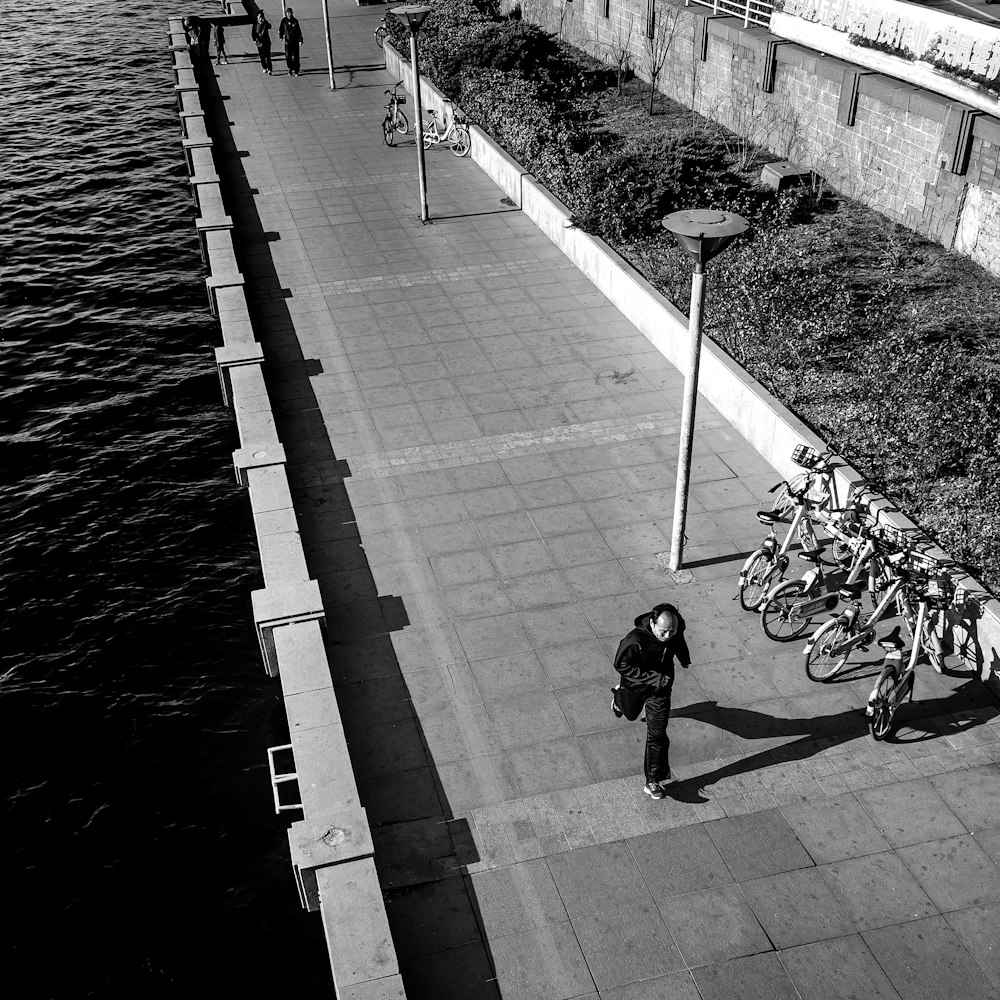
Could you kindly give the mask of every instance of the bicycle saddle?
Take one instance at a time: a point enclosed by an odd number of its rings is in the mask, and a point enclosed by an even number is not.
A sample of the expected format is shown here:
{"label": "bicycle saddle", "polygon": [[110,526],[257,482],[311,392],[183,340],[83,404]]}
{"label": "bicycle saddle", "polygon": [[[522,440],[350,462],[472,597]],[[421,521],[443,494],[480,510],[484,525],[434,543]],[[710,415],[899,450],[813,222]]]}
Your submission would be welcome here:
{"label": "bicycle saddle", "polygon": [[863,588],[860,583],[846,584],[846,583],[839,588],[839,594],[842,599],[855,601],[859,599]]}
{"label": "bicycle saddle", "polygon": [[821,546],[814,549],[802,551],[796,554],[799,559],[816,564],[823,562],[822,555],[826,551],[826,546]]}
{"label": "bicycle saddle", "polygon": [[903,648],[904,644],[900,636],[901,625],[897,625],[891,632],[878,640],[878,644],[885,652],[897,651]]}
{"label": "bicycle saddle", "polygon": [[759,521],[764,524],[784,523],[786,519],[783,515],[770,511],[759,510],[756,515]]}

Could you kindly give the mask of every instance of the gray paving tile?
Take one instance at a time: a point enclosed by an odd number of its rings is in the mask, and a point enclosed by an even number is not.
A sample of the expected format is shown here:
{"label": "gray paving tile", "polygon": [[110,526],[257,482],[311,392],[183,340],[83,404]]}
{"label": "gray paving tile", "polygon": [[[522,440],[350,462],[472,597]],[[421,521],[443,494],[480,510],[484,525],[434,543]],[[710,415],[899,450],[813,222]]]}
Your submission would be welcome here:
{"label": "gray paving tile", "polygon": [[631,853],[623,840],[558,854],[547,859],[549,868],[570,918],[575,919],[623,906],[652,902],[652,898],[645,886]]}
{"label": "gray paving tile", "polygon": [[611,708],[612,695],[609,684],[605,683],[583,684],[556,690],[555,694],[564,715],[574,735],[618,728],[621,722],[614,715]]}
{"label": "gray paving tile", "polygon": [[470,666],[481,694],[487,701],[496,701],[533,691],[549,690],[550,683],[535,653],[529,649],[519,653],[473,661]]}
{"label": "gray paving tile", "polygon": [[421,713],[421,727],[424,741],[431,758],[437,763],[451,762],[500,752],[502,748],[500,738],[495,730],[486,706],[473,705],[449,707],[440,713]]}
{"label": "gray paving tile", "polygon": [[849,934],[854,930],[853,924],[817,869],[803,869],[740,883],[743,893],[761,925],[776,948],[782,949]]}
{"label": "gray paving tile", "polygon": [[485,659],[500,655],[528,650],[531,646],[516,614],[512,613],[486,618],[457,622],[457,629],[463,648],[469,660]]}
{"label": "gray paving tile", "polygon": [[573,919],[573,926],[595,984],[601,991],[641,979],[656,977],[684,969],[685,964],[655,905],[651,902],[620,907]]}
{"label": "gray paving tile", "polygon": [[958,937],[971,954],[994,987],[1000,988],[1000,940],[997,933],[998,919],[1000,919],[1000,904],[993,903],[986,906],[978,906],[945,914],[945,918]]}
{"label": "gray paving tile", "polygon": [[968,1000],[973,997],[989,998],[990,984],[968,952],[942,916],[936,916],[889,927],[862,932],[863,939],[901,997],[916,1000]]}
{"label": "gray paving tile", "polygon": [[631,983],[618,987],[602,990],[600,994],[601,1000],[702,1000],[690,972],[685,971],[662,977]]}
{"label": "gray paving tile", "polygon": [[1000,826],[985,830],[977,831],[975,835],[975,839],[991,858],[998,864],[1000,864]]}
{"label": "gray paving tile", "polygon": [[936,914],[937,909],[897,855],[893,851],[840,861],[823,866],[818,870],[838,899],[858,930],[865,930],[908,921]]}
{"label": "gray paving tile", "polygon": [[899,847],[963,834],[967,831],[925,778],[881,787],[861,790],[855,795],[892,846]]}
{"label": "gray paving tile", "polygon": [[487,701],[487,707],[499,740],[505,750],[536,744],[571,735],[571,731],[554,693],[546,689],[519,693],[514,697],[499,701]]}
{"label": "gray paving tile", "polygon": [[1000,766],[990,765],[933,776],[929,781],[949,807],[970,832],[975,832],[985,828],[1000,826]]}
{"label": "gray paving tile", "polygon": [[385,894],[386,911],[399,959],[404,961],[479,941],[480,935],[472,904],[462,876],[455,876]]}
{"label": "gray paving tile", "polygon": [[544,859],[539,858],[497,869],[468,876],[472,897],[484,932],[489,940],[525,931],[529,928],[564,922],[569,918]]}
{"label": "gray paving tile", "polygon": [[970,835],[963,835],[942,840],[929,842],[898,849],[897,854],[941,912],[1000,901],[1000,869]]}
{"label": "gray paving tile", "polygon": [[595,638],[589,636],[585,638],[576,638],[572,641],[548,643],[535,649],[540,662],[554,688],[561,688],[588,681],[607,681],[610,687],[617,683],[618,676],[602,644]]}
{"label": "gray paving tile", "polygon": [[898,994],[860,936],[853,935],[803,945],[783,952],[781,958],[787,974],[802,1000],[830,1000],[834,998],[862,998],[874,1000],[900,1000]]}
{"label": "gray paving tile", "polygon": [[693,824],[629,839],[628,843],[647,887],[656,900],[718,886],[732,882],[732,876],[702,824]]}
{"label": "gray paving tile", "polygon": [[816,863],[820,864],[889,850],[889,845],[851,792],[815,801],[789,805],[782,808],[782,813]]}
{"label": "gray paving tile", "polygon": [[576,740],[569,737],[535,744],[508,751],[507,756],[516,778],[522,796],[529,796],[566,788],[573,788],[593,782],[594,777]]}
{"label": "gray paving tile", "polygon": [[761,877],[812,866],[812,860],[781,813],[776,809],[747,815],[717,820],[706,824],[706,829],[727,866],[737,881]]}
{"label": "gray paving tile", "polygon": [[467,945],[438,952],[428,956],[400,963],[400,971],[408,997],[434,997],[443,1000],[467,1000],[470,996],[487,1000],[501,1000],[489,954],[481,940]]}
{"label": "gray paving tile", "polygon": [[[617,720],[614,728],[597,732],[579,734],[577,740],[591,771],[599,782],[615,778],[624,778],[642,774],[646,739],[646,725],[637,722],[629,723],[624,720]],[[607,695],[610,702],[610,690]]]}
{"label": "gray paving tile", "polygon": [[490,941],[490,949],[496,971],[496,981],[504,1000],[534,1000],[540,996],[553,1000],[566,1000],[595,992],[595,986],[575,934],[569,922],[536,927],[513,935],[495,938]]}
{"label": "gray paving tile", "polygon": [[556,570],[517,576],[503,581],[508,597],[516,611],[526,611],[563,605],[571,601],[573,596],[559,571]]}
{"label": "gray paving tile", "polygon": [[772,950],[772,946],[737,885],[732,883],[659,900],[657,904],[668,928],[689,967],[708,965]]}
{"label": "gray paving tile", "polygon": [[733,960],[723,964],[693,970],[693,975],[703,1000],[731,1000],[734,996],[743,1000],[764,1000],[769,997],[778,1000],[793,1000],[796,994],[777,956],[770,954],[761,954]]}
{"label": "gray paving tile", "polygon": [[[491,803],[496,803],[519,797],[520,793],[514,769],[505,754],[492,754],[436,764],[435,768],[441,792],[442,804],[456,814]],[[371,808],[366,800],[366,806],[371,814]]]}
{"label": "gray paving tile", "polygon": [[727,706],[751,705],[756,702],[772,700],[781,697],[781,692],[771,680],[765,670],[747,659],[732,659],[719,662],[698,663],[696,675],[699,684],[709,698]]}

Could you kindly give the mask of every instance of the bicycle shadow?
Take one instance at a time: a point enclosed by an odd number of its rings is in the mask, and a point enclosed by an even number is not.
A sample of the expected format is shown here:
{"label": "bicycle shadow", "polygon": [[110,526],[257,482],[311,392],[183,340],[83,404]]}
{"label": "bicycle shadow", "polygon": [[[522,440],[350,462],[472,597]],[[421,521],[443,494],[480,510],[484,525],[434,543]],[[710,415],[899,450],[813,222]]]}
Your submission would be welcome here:
{"label": "bicycle shadow", "polygon": [[[773,746],[702,774],[667,785],[668,794],[676,800],[686,802],[707,802],[703,790],[725,779],[776,765],[806,760],[832,748],[848,743],[868,734],[868,720],[862,708],[852,708],[824,716],[782,718],[744,707],[721,707],[714,701],[703,701],[672,711],[671,718],[686,717],[713,725],[743,741],[772,740],[789,736],[801,738],[777,746]],[[897,716],[897,727],[911,730],[915,737],[900,738],[893,735],[886,742],[916,743],[969,731],[1000,715],[1000,705],[985,705],[974,695],[983,688],[971,678],[946,696],[902,705]]]}

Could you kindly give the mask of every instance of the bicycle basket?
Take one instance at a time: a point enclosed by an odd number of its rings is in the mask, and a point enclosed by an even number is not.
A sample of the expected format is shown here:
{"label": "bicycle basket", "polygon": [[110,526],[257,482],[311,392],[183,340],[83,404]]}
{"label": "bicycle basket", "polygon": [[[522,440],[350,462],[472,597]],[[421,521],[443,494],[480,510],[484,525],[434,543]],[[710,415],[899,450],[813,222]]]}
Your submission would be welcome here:
{"label": "bicycle basket", "polygon": [[400,105],[404,104],[406,103],[406,99],[405,95],[399,95],[394,97],[395,102]]}
{"label": "bicycle basket", "polygon": [[820,455],[815,449],[803,444],[794,447],[791,458],[793,462],[803,468],[810,469],[814,467],[820,461]]}
{"label": "bicycle basket", "polygon": [[931,605],[937,607],[947,607],[951,602],[954,592],[953,583],[947,575],[928,576],[924,590],[925,595]]}

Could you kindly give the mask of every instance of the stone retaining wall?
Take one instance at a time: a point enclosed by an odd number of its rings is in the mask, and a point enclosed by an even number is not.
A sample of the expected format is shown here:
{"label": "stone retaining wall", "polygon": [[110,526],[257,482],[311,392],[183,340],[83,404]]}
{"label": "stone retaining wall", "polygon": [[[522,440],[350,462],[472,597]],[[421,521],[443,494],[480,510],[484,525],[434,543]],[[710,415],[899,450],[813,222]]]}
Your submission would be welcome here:
{"label": "stone retaining wall", "polygon": [[[948,247],[960,251],[1000,276],[1000,180],[996,175],[999,120],[960,101],[786,40],[757,26],[744,27],[740,18],[712,14],[710,7],[683,7],[678,0],[655,0],[661,22],[677,25],[658,83],[659,91],[783,158],[816,172],[840,191]],[[638,77],[649,80],[646,58],[647,0],[576,0],[504,0],[505,9],[520,1],[524,16],[598,58],[615,63],[616,51],[624,51]]]}
{"label": "stone retaining wall", "polygon": [[266,588],[252,593],[253,614],[266,672],[281,683],[304,818],[292,824],[288,834],[294,876],[304,908],[321,913],[338,1000],[405,997],[375,866],[371,832],[358,793],[323,640],[324,612],[317,582],[309,578],[285,465],[285,453],[278,436],[263,376],[264,354],[254,335],[232,239],[233,222],[225,211],[224,186],[217,171],[200,95],[198,67],[193,64],[180,17],[168,20],[176,96],[202,254],[208,270],[206,285],[209,307],[220,323],[223,343],[215,353],[223,400],[234,410],[241,446],[233,455],[235,477],[248,491]]}
{"label": "stone retaining wall", "polygon": [[[681,371],[687,366],[687,318],[605,242],[572,226],[570,211],[477,125],[471,124],[472,156],[476,162],[650,342]],[[782,476],[789,477],[801,471],[789,458],[795,445],[803,442],[821,451],[829,450],[824,442],[709,338],[704,338],[698,390]],[[966,616],[952,614],[947,624],[947,641],[970,651],[969,665],[1000,696],[1000,602],[988,596],[980,583],[965,576],[955,582],[975,597]],[[387,41],[384,47],[387,70],[412,92],[413,80],[409,64]],[[846,464],[836,472],[838,497],[844,504],[863,477]],[[420,79],[423,105],[444,115],[444,96],[425,79]],[[881,522],[915,530],[915,523],[897,513],[880,514]],[[947,553],[929,544],[923,548],[928,555],[947,560]],[[888,502],[879,501],[875,506],[887,508]]]}

